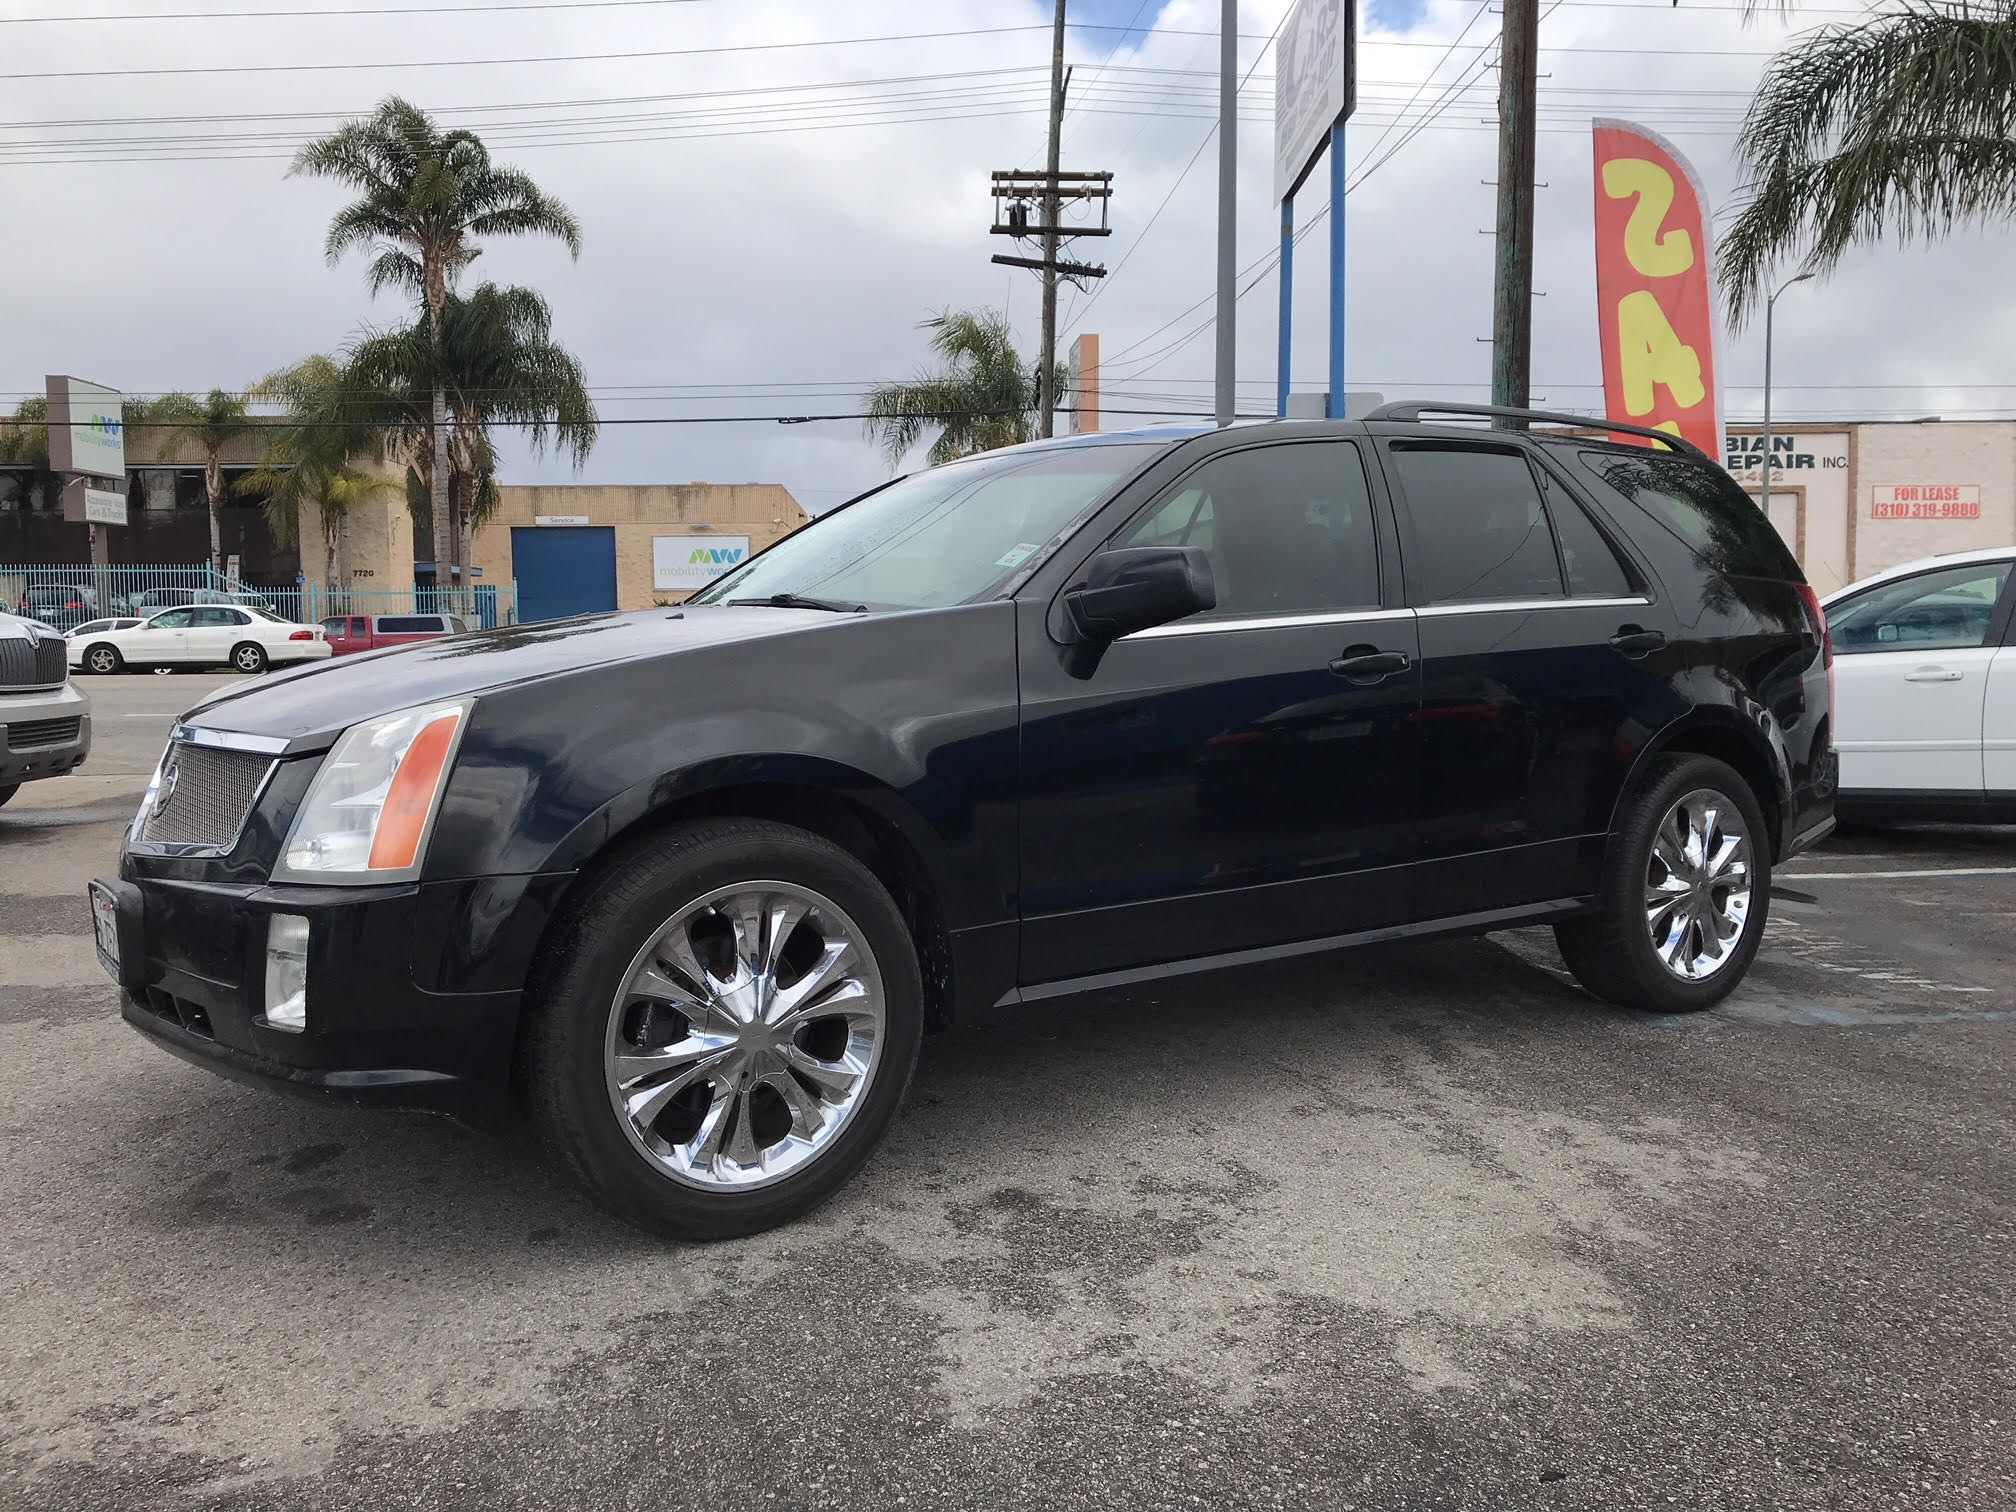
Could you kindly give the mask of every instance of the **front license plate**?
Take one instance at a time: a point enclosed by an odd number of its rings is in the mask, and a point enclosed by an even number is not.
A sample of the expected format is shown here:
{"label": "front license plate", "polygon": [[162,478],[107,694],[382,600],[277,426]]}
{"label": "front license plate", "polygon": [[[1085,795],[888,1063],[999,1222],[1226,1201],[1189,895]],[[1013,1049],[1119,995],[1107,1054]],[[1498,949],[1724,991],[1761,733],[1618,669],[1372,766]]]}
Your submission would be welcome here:
{"label": "front license plate", "polygon": [[94,882],[89,888],[96,943],[101,961],[117,981],[120,975],[120,953],[117,903],[111,892]]}

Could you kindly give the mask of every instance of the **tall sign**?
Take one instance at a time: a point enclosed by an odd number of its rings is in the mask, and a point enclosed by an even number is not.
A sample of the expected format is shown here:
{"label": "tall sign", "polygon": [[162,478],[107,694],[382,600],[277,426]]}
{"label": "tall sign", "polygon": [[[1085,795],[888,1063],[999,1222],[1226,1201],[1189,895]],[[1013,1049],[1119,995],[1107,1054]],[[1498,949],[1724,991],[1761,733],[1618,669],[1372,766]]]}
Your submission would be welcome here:
{"label": "tall sign", "polygon": [[1294,195],[1327,149],[1330,155],[1330,345],[1326,413],[1336,418],[1344,414],[1345,220],[1344,124],[1356,106],[1355,0],[1299,0],[1280,27],[1275,50],[1275,196],[1280,205],[1279,310],[1277,416],[1288,412],[1293,308]]}
{"label": "tall sign", "polygon": [[1715,328],[1705,194],[1690,164],[1663,138],[1631,123],[1601,118],[1594,120],[1596,268],[1599,330],[1607,417],[1670,431],[1696,444],[1710,456],[1722,455],[1723,439],[1715,361]]}
{"label": "tall sign", "polygon": [[65,376],[51,375],[46,380],[50,465],[51,471],[125,480],[122,395],[117,391]]}
{"label": "tall sign", "polygon": [[1344,120],[1355,106],[1355,14],[1352,0],[1300,0],[1278,33],[1275,58],[1275,200],[1290,199],[1313,169],[1328,144],[1331,128]]}

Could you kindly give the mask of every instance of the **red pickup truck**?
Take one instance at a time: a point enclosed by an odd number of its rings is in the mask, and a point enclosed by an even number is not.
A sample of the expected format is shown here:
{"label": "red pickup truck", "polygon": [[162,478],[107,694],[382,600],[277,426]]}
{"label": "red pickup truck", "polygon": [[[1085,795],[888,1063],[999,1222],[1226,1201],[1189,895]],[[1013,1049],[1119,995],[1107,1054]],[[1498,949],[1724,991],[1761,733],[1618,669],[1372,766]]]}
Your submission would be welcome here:
{"label": "red pickup truck", "polygon": [[457,633],[463,628],[452,615],[437,613],[415,613],[388,615],[357,615],[326,618],[321,621],[334,656],[441,638]]}

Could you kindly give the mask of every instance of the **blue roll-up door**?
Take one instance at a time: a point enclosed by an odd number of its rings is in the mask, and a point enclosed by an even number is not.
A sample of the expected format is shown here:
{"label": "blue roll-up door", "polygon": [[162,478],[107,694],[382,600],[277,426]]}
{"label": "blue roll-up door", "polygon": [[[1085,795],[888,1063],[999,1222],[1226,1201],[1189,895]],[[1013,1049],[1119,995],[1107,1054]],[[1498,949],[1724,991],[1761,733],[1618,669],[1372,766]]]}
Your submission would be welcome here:
{"label": "blue roll-up door", "polygon": [[520,621],[528,623],[617,608],[614,527],[515,527],[511,530],[513,571],[518,587]]}

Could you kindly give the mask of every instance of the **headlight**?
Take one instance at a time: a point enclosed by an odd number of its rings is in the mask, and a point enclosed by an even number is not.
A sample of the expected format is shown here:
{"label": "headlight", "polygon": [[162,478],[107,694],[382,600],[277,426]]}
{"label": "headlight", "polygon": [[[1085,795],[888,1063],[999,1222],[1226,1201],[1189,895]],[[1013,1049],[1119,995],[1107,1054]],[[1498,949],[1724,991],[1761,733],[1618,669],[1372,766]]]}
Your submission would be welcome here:
{"label": "headlight", "polygon": [[470,707],[466,700],[423,706],[365,721],[347,730],[324,760],[294,820],[275,878],[279,881],[368,883],[407,880],[417,876],[424,847]]}

